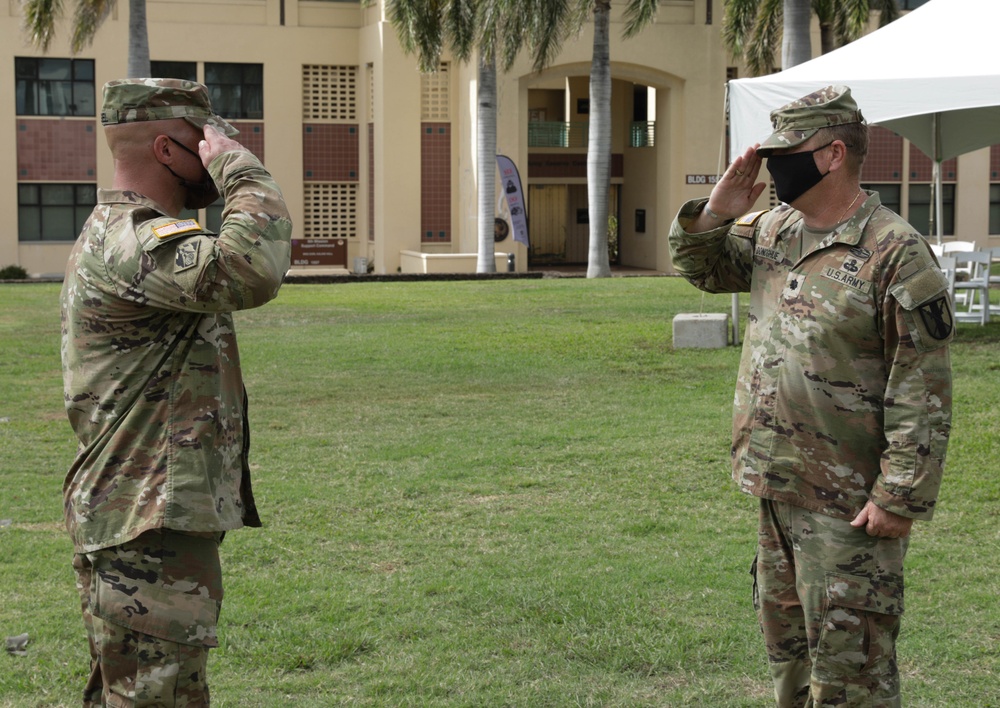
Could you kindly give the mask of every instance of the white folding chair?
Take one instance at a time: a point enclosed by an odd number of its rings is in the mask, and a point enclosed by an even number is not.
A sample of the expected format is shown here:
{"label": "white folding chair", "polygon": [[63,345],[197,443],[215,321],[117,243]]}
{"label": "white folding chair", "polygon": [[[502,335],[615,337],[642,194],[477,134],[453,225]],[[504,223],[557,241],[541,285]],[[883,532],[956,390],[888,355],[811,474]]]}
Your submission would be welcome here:
{"label": "white folding chair", "polygon": [[988,281],[992,284],[1000,284],[1000,247],[993,247],[990,251],[994,267],[995,273],[992,270]]}
{"label": "white folding chair", "polygon": [[975,241],[956,240],[943,242],[941,245],[944,254],[947,255],[952,251],[967,252],[976,251],[976,245]]}
{"label": "white folding chair", "polygon": [[[987,267],[987,274],[988,282],[992,288],[1000,287],[1000,247],[994,247],[985,251],[991,255],[991,265]],[[990,303],[990,314],[1000,316],[1000,303]]]}
{"label": "white folding chair", "polygon": [[937,258],[943,257],[944,253],[943,244],[939,244],[931,243],[929,245],[932,251]]}
{"label": "white folding chair", "polygon": [[956,280],[955,275],[955,266],[956,268],[955,258],[948,256],[941,256],[937,258],[939,267],[948,280],[949,286],[949,294],[952,300],[954,300],[954,288]]}
{"label": "white folding chair", "polygon": [[[952,241],[941,243],[942,255],[952,255],[957,252],[972,252],[977,251],[975,241]],[[959,280],[972,277],[972,271],[971,266],[963,267],[960,263],[957,267],[957,276]],[[962,292],[957,294],[964,305],[965,303],[966,293]]]}
{"label": "white folding chair", "polygon": [[[955,317],[957,321],[977,321],[984,326],[989,320],[989,270],[992,259],[992,253],[984,251],[972,251],[970,252],[952,252],[946,257],[954,260],[952,275],[948,275],[953,301],[956,305]],[[970,272],[971,276],[961,279],[955,276],[964,272]],[[964,310],[959,310],[958,304],[963,306]]]}

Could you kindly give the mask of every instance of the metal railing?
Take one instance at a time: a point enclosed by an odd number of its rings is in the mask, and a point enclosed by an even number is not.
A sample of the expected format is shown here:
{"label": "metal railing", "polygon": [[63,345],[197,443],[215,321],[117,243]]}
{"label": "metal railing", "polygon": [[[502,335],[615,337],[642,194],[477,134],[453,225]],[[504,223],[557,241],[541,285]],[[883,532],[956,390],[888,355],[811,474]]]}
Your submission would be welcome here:
{"label": "metal railing", "polygon": [[589,129],[589,122],[571,122],[533,121],[528,123],[528,137],[529,147],[586,148],[588,143]]}
{"label": "metal railing", "polygon": [[630,132],[630,147],[636,148],[643,147],[655,147],[655,122],[648,122],[642,121],[640,122],[632,122]]}
{"label": "metal railing", "polygon": [[[528,140],[530,148],[586,148],[588,144],[589,130],[589,122],[574,122],[532,121],[528,124]],[[630,147],[655,147],[655,122],[640,121],[630,123]]]}

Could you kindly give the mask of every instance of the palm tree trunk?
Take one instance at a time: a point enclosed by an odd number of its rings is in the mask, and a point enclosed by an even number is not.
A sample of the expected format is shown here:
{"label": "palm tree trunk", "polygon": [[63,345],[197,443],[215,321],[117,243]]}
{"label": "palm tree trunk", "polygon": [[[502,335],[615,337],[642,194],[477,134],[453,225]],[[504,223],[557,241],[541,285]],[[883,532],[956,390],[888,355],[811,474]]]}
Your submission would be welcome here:
{"label": "palm tree trunk", "polygon": [[835,29],[832,22],[828,22],[820,21],[821,54],[826,54],[837,48],[835,34]]}
{"label": "palm tree trunk", "polygon": [[487,58],[480,52],[478,72],[477,152],[478,212],[478,246],[477,273],[496,273],[494,231],[495,209],[496,141],[496,120],[497,116],[496,93],[496,65],[494,55]]}
{"label": "palm tree trunk", "polygon": [[610,27],[610,0],[596,0],[594,4],[594,44],[590,80],[588,157],[587,162],[589,234],[589,244],[587,278],[606,277],[611,275],[609,263],[607,240],[611,153],[611,78],[609,41]]}
{"label": "palm tree trunk", "polygon": [[811,11],[810,0],[783,0],[783,9],[782,70],[805,62],[811,59],[811,40],[810,33]]}
{"label": "palm tree trunk", "polygon": [[127,71],[129,78],[140,78],[149,77],[151,72],[147,27],[146,0],[129,0],[129,38]]}

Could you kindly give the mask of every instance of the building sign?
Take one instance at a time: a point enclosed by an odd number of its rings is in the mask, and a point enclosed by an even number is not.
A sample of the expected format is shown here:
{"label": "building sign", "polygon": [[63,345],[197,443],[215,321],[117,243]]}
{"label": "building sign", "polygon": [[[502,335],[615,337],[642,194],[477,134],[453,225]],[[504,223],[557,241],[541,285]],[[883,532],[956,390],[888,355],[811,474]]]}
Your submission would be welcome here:
{"label": "building sign", "polygon": [[719,176],[714,174],[709,175],[705,174],[688,174],[686,177],[686,184],[691,185],[709,184],[713,185],[718,182]]}
{"label": "building sign", "polygon": [[290,242],[292,247],[291,258],[291,265],[296,266],[339,266],[346,267],[347,259],[347,252],[346,239],[327,239],[313,238],[311,239],[294,239]]}
{"label": "building sign", "polygon": [[[563,155],[555,153],[535,153],[528,156],[528,169],[529,181],[533,178],[587,178],[587,155],[574,153]],[[611,178],[621,178],[624,174],[624,156],[620,153],[612,153],[611,158]]]}

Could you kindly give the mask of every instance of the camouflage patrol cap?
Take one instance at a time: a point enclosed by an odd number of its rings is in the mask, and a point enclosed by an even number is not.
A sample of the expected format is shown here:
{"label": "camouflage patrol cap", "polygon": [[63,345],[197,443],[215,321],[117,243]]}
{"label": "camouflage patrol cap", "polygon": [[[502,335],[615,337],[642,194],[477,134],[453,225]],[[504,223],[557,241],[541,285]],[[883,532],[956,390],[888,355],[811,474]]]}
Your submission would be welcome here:
{"label": "camouflage patrol cap", "polygon": [[799,145],[807,140],[821,128],[865,122],[861,112],[851,95],[850,87],[835,85],[818,90],[772,111],[770,115],[774,132],[760,146],[756,151],[759,156],[768,157],[774,149],[789,148]]}
{"label": "camouflage patrol cap", "polygon": [[111,81],[104,85],[101,121],[104,126],[135,122],[182,118],[198,128],[210,125],[229,137],[237,135],[239,131],[225,120],[213,112],[206,87],[198,82],[165,78],[137,78]]}

